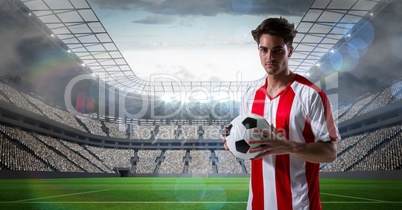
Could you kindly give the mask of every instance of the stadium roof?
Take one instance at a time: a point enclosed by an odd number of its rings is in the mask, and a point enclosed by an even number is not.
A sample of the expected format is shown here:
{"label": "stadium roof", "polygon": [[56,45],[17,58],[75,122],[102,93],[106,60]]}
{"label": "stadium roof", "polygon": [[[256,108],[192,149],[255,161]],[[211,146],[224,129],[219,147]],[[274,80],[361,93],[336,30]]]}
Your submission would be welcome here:
{"label": "stadium roof", "polygon": [[[88,68],[96,76],[115,87],[128,92],[147,93],[151,92],[160,94],[181,92],[183,90],[190,91],[195,88],[202,88],[208,91],[224,90],[238,92],[242,92],[246,86],[259,81],[178,81],[173,79],[169,81],[146,81],[135,75],[137,70],[129,65],[95,12],[86,0],[20,0],[28,8],[28,14],[33,19],[38,19],[39,27],[50,29],[51,36],[61,40],[66,51],[77,56],[82,65]],[[353,36],[352,31],[356,32],[360,26],[366,22],[362,19],[368,19],[385,6],[388,0],[316,0],[311,5],[297,25],[298,35],[294,41],[295,50],[289,64],[291,69],[300,74],[305,75],[313,74],[316,68],[330,56],[331,52],[337,49],[341,40]],[[13,0],[18,5],[19,1]]]}

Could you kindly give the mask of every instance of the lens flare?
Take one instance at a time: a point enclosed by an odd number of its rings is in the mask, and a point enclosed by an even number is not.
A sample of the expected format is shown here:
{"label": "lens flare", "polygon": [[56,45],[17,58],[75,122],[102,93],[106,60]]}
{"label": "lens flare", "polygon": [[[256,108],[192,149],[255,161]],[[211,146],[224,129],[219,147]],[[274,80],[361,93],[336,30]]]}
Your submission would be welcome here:
{"label": "lens flare", "polygon": [[336,51],[329,58],[331,66],[336,70],[342,72],[348,72],[353,70],[358,65],[359,61],[359,59],[357,59],[351,56],[346,53],[341,53],[337,51]]}
{"label": "lens flare", "polygon": [[337,71],[332,65],[330,62],[326,62],[322,63],[318,69],[323,73],[326,75],[331,74],[337,72]]}
{"label": "lens flare", "polygon": [[359,29],[359,33],[358,35],[359,39],[361,39],[366,45],[367,46],[371,45],[375,37],[375,31],[373,25],[367,20],[363,18],[359,24],[364,26]]}
{"label": "lens flare", "polygon": [[220,187],[218,183],[217,185],[210,185],[208,188],[207,193],[208,197],[212,197],[219,198],[220,203],[207,203],[209,202],[203,203],[205,209],[210,209],[215,210],[222,209],[225,205],[225,201],[227,201],[227,197],[226,192],[222,187]]}
{"label": "lens flare", "polygon": [[399,81],[394,82],[391,87],[390,89],[392,96],[398,99],[402,99],[402,81],[398,80]]}
{"label": "lens flare", "polygon": [[351,56],[344,56],[343,59],[343,65],[341,69],[342,72],[349,72],[356,68],[359,62],[359,59],[356,59]]}
{"label": "lens flare", "polygon": [[363,40],[359,38],[355,38],[348,42],[348,52],[350,56],[356,59],[359,59],[365,55],[366,55],[368,46],[366,42]]}
{"label": "lens flare", "polygon": [[340,71],[342,69],[343,63],[343,58],[342,54],[337,51],[336,51],[329,57],[329,61],[331,65],[335,70]]}
{"label": "lens flare", "polygon": [[71,61],[70,57],[65,53],[58,50],[48,50],[50,51],[45,51],[37,53],[36,59],[33,59],[32,65],[29,66],[29,73],[27,77],[26,77],[35,89],[50,88],[45,86],[50,85],[53,81],[57,81],[65,77],[71,75],[72,70],[77,69],[78,65]]}

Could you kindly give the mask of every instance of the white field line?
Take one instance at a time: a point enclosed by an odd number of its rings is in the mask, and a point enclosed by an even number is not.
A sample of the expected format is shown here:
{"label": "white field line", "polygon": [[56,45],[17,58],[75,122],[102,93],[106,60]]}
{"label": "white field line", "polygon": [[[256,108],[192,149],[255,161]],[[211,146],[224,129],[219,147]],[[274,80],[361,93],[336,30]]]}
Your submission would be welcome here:
{"label": "white field line", "polygon": [[[47,204],[52,203],[58,203],[63,204],[61,203],[72,204],[190,204],[205,203],[212,204],[214,203],[219,204],[223,203],[234,204],[238,204],[247,203],[247,201],[19,201],[18,203],[43,203]],[[5,202],[0,202],[1,203],[16,203],[15,201],[7,201]]]}
{"label": "white field line", "polygon": [[334,194],[326,193],[322,193],[320,194],[327,195],[340,197],[347,198],[358,199],[363,200],[375,202],[388,203],[389,201],[380,200],[367,198],[359,197],[349,196]]}
{"label": "white field line", "polygon": [[402,201],[385,201],[381,202],[371,201],[327,201],[325,202],[326,201],[320,203],[327,204],[366,204],[370,203],[375,204],[402,204]]}
{"label": "white field line", "polygon": [[[212,204],[244,204],[248,202],[246,201],[22,201],[17,203],[27,203],[55,204],[55,203],[60,204],[197,204],[201,203]],[[369,203],[394,204],[398,204],[398,203],[402,204],[402,201],[386,201],[382,202],[370,201],[329,201],[325,202],[324,200],[323,204],[336,204],[340,203],[347,204],[365,204]],[[0,204],[3,203],[16,203],[15,201],[7,201],[3,202],[0,202]]]}
{"label": "white field line", "polygon": [[[90,191],[75,193],[59,195],[54,196],[40,197],[36,198],[19,200],[15,201],[0,201],[0,203],[67,203],[75,204],[73,203],[90,204],[150,204],[154,203],[159,204],[195,204],[200,203],[215,204],[213,203],[219,204],[223,203],[232,204],[243,204],[248,202],[246,201],[38,201],[38,200],[51,198],[64,197],[68,196],[86,194],[109,191],[113,189],[104,189],[102,190]],[[358,203],[402,203],[402,201],[387,201],[360,197],[340,195],[336,194],[326,193],[320,193],[326,195],[340,197],[356,199],[363,200],[361,201],[322,201],[322,203],[351,203],[349,204]]]}
{"label": "white field line", "polygon": [[111,189],[102,189],[104,190],[89,191],[76,193],[66,194],[59,195],[53,196],[40,197],[28,199],[19,200],[15,201],[10,201],[10,203],[14,203],[31,202],[37,200],[52,198],[63,197],[75,195],[86,194],[94,193],[98,192],[107,191]]}

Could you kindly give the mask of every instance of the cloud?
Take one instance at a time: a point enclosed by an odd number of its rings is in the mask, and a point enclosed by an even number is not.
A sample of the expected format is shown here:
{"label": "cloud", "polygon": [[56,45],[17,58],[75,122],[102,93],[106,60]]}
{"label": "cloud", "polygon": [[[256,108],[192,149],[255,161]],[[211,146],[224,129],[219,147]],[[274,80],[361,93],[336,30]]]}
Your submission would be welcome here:
{"label": "cloud", "polygon": [[199,76],[195,75],[185,67],[183,66],[176,66],[177,70],[173,73],[173,75],[184,81],[196,81],[200,80]]}
{"label": "cloud", "polygon": [[61,103],[57,105],[63,106],[64,101],[64,93],[67,83],[74,77],[80,74],[84,73],[79,65],[73,60],[45,33],[34,24],[9,1],[0,1],[0,27],[2,31],[0,34],[0,45],[2,49],[0,53],[0,77],[5,80],[18,87],[39,95],[50,100],[54,99],[53,103]]}
{"label": "cloud", "polygon": [[160,15],[151,15],[153,16],[148,16],[142,19],[140,19],[132,21],[133,23],[148,24],[152,24],[165,25],[173,23],[177,20],[176,19],[174,16]]}
{"label": "cloud", "polygon": [[40,34],[34,27],[27,19],[20,15],[21,13],[15,7],[6,1],[1,3],[0,4],[0,28],[2,28],[2,33],[0,33],[0,46],[2,46],[2,49],[0,53],[0,76],[16,83],[20,83],[24,79],[24,75],[27,73],[28,69],[26,64],[27,60],[21,60],[20,53],[18,47],[22,40],[32,39],[39,36]]}
{"label": "cloud", "polygon": [[354,74],[350,72],[339,73],[339,86],[340,92],[339,90],[340,98],[342,99],[346,99],[355,96],[363,95],[363,94],[377,86],[379,83],[378,79],[371,77],[367,75],[363,76],[357,76]]}
{"label": "cloud", "polygon": [[219,14],[229,14],[234,15],[238,14],[259,15],[285,15],[300,16],[304,14],[311,4],[312,1],[288,0],[284,0],[280,1],[276,0],[218,0],[220,1],[212,0],[205,0],[201,1],[197,0],[158,0],[148,1],[134,0],[136,1],[128,0],[116,0],[112,1],[108,0],[91,0],[90,2],[104,9],[119,10],[134,10],[147,11],[156,14],[174,15],[189,16],[193,15],[200,16],[215,16]]}
{"label": "cloud", "polygon": [[369,47],[365,56],[360,59],[357,66],[349,72],[341,73],[339,77],[339,91],[341,99],[354,98],[361,96],[368,91],[374,92],[377,91],[382,91],[385,87],[389,87],[391,83],[397,79],[402,77],[402,72],[400,69],[400,59],[394,56],[390,48],[395,37],[400,37],[402,33],[402,28],[399,22],[402,16],[399,12],[402,7],[402,2],[398,1],[394,1],[386,6],[371,22],[375,30],[375,37],[373,42]]}

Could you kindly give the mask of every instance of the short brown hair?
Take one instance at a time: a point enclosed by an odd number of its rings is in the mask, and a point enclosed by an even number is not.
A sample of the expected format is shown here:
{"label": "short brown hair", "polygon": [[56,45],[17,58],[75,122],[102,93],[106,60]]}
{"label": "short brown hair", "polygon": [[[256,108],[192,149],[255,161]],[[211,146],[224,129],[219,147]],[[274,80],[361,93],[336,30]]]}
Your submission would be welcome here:
{"label": "short brown hair", "polygon": [[285,43],[290,47],[292,46],[294,37],[296,36],[297,32],[294,27],[294,23],[290,24],[287,19],[281,17],[279,18],[269,18],[264,20],[256,29],[251,31],[251,33],[255,41],[259,44],[260,38],[263,34],[268,34],[278,36],[283,38]]}

